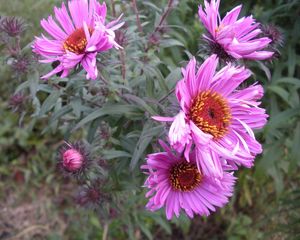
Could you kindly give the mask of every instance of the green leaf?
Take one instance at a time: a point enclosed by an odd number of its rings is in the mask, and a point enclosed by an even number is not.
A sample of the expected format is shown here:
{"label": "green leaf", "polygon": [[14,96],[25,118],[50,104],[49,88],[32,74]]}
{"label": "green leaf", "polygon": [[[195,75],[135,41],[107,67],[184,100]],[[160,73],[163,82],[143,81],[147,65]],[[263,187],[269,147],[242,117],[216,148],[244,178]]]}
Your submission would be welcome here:
{"label": "green leaf", "polygon": [[105,150],[103,153],[104,158],[108,160],[113,159],[122,158],[126,157],[124,158],[131,158],[131,154],[127,152],[123,151],[113,150]]}
{"label": "green leaf", "polygon": [[54,121],[71,112],[72,111],[72,107],[70,105],[66,105],[64,106],[57,111],[53,113],[50,119],[50,122]]}
{"label": "green leaf", "polygon": [[40,79],[38,71],[34,71],[31,75],[30,73],[27,78],[29,82],[29,85],[31,96],[34,98],[38,90],[38,86],[39,80]]}
{"label": "green leaf", "polygon": [[53,87],[48,85],[49,84],[39,84],[38,87],[38,89],[36,90],[41,91],[51,94],[52,90],[53,92]]}
{"label": "green leaf", "polygon": [[296,116],[299,115],[300,115],[300,108],[292,108],[294,109],[289,109],[282,112],[274,116],[271,116],[269,121],[266,127],[267,129],[270,128],[274,128],[278,127],[282,124],[286,124],[291,118]]}
{"label": "green leaf", "polygon": [[283,191],[284,185],[283,177],[281,172],[273,165],[274,166],[269,166],[269,168],[267,170],[268,174],[273,177],[275,183],[275,187],[277,195],[278,195]]}
{"label": "green leaf", "polygon": [[123,104],[108,104],[97,110],[91,113],[80,121],[75,127],[74,130],[75,130],[96,119],[107,115],[115,115],[113,116],[128,115],[133,114],[137,112],[138,108],[134,106]]}
{"label": "green leaf", "polygon": [[162,10],[154,4],[150,2],[144,1],[140,2],[144,5],[148,6],[152,8],[156,11],[160,13],[161,13]]}
{"label": "green leaf", "polygon": [[139,105],[152,115],[156,115],[157,113],[142,99],[137,96],[129,94],[125,94],[124,97],[138,104]]}
{"label": "green leaf", "polygon": [[269,85],[268,90],[270,90],[280,96],[284,101],[290,105],[289,98],[289,94],[286,90],[279,86],[277,86],[273,85],[275,86],[270,86]]}
{"label": "green leaf", "polygon": [[288,74],[291,78],[293,76],[295,71],[296,65],[296,51],[294,49],[295,46],[293,46],[289,45],[288,50]]}
{"label": "green leaf", "polygon": [[140,221],[137,223],[140,228],[142,231],[146,236],[149,240],[152,240],[153,238],[153,237],[149,229],[144,225],[142,221]]}
{"label": "green leaf", "polygon": [[130,165],[130,168],[133,170],[136,166],[139,160],[144,153],[146,149],[149,145],[154,137],[158,135],[163,131],[163,126],[161,126],[153,127],[153,123],[148,121],[148,122],[145,123],[143,130],[137,144],[132,157]]}
{"label": "green leaf", "polygon": [[90,222],[91,224],[99,229],[101,228],[101,225],[99,219],[94,215],[90,217]]}
{"label": "green leaf", "polygon": [[174,69],[170,69],[170,74],[167,76],[165,81],[168,83],[171,88],[175,88],[174,87],[177,83],[182,77],[181,73],[181,69],[180,68],[176,68]]}
{"label": "green leaf", "polygon": [[160,45],[161,48],[167,48],[177,46],[184,47],[184,44],[181,42],[175,39],[163,39],[165,40],[161,40]]}
{"label": "green leaf", "polygon": [[55,105],[57,101],[60,96],[60,91],[53,91],[47,98],[42,105],[40,110],[39,115],[40,117],[44,115],[44,114],[52,109]]}
{"label": "green leaf", "polygon": [[79,118],[81,114],[82,108],[82,104],[81,99],[77,97],[78,98],[74,98],[70,101],[70,105],[72,106],[73,111],[77,118]]}
{"label": "green leaf", "polygon": [[298,122],[296,129],[294,131],[294,135],[292,149],[292,155],[296,162],[300,163],[300,153],[299,149],[300,143],[300,122]]}
{"label": "green leaf", "polygon": [[269,81],[271,81],[271,77],[272,79],[270,69],[262,62],[260,61],[256,61],[260,67],[265,73]]}
{"label": "green leaf", "polygon": [[300,88],[300,79],[296,78],[289,77],[285,77],[283,78],[277,79],[276,82],[281,83],[287,83],[292,84],[298,88]]}
{"label": "green leaf", "polygon": [[153,218],[155,222],[159,225],[169,234],[173,233],[172,232],[172,230],[170,224],[164,219],[160,216],[156,215],[153,215],[152,213],[151,218]]}
{"label": "green leaf", "polygon": [[155,68],[157,67],[149,66],[145,66],[144,70],[147,77],[147,79],[154,81],[154,77],[156,77],[157,78],[160,89],[166,93],[169,92],[169,89],[163,76],[159,69]]}
{"label": "green leaf", "polygon": [[97,119],[93,121],[92,122],[90,125],[89,130],[88,128],[87,141],[91,144],[93,142],[95,135],[97,132],[97,127],[98,129],[100,122],[101,124],[101,119]]}
{"label": "green leaf", "polygon": [[18,92],[27,88],[29,88],[30,84],[30,81],[26,81],[22,83],[17,87],[15,92],[17,93]]}
{"label": "green leaf", "polygon": [[153,80],[148,78],[146,80],[146,93],[147,97],[149,97],[153,98],[155,95],[155,85]]}

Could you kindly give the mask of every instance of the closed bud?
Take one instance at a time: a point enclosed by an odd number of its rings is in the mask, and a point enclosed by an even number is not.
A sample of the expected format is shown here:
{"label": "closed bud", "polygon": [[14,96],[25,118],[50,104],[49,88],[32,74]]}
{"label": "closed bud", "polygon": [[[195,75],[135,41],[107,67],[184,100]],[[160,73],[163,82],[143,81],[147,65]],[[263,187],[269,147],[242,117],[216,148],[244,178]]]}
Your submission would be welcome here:
{"label": "closed bud", "polygon": [[91,164],[91,159],[90,161],[89,153],[86,148],[86,146],[82,143],[76,143],[72,145],[72,144],[67,143],[61,148],[59,156],[58,165],[58,166],[63,173],[65,175],[70,176],[74,176],[80,179],[80,178],[85,177],[83,173],[87,171]]}
{"label": "closed bud", "polygon": [[19,18],[15,17],[5,17],[1,20],[0,25],[0,30],[6,33],[11,37],[15,37],[18,36],[25,30],[26,26],[23,20]]}
{"label": "closed bud", "polygon": [[105,185],[107,183],[106,182],[99,179],[95,179],[91,184],[83,186],[80,188],[75,198],[76,203],[82,207],[90,209],[96,210],[102,207],[103,203],[109,201],[110,199],[109,195],[106,193],[102,191],[101,186]]}
{"label": "closed bud", "polygon": [[28,57],[24,55],[20,55],[22,56],[17,56],[11,65],[12,70],[13,70],[16,75],[22,75],[27,73],[31,64],[31,59]]}
{"label": "closed bud", "polygon": [[63,164],[64,168],[71,172],[76,171],[77,171],[82,167],[83,163],[83,158],[82,154],[75,149],[67,149],[63,154]]}
{"label": "closed bud", "polygon": [[273,24],[269,24],[267,25],[263,25],[261,28],[263,37],[267,37],[271,39],[273,41],[270,43],[271,47],[282,47],[284,43],[284,36],[282,32],[278,27]]}
{"label": "closed bud", "polygon": [[12,112],[22,112],[24,109],[27,98],[24,94],[19,92],[15,94],[10,97],[8,103],[9,107],[14,111]]}

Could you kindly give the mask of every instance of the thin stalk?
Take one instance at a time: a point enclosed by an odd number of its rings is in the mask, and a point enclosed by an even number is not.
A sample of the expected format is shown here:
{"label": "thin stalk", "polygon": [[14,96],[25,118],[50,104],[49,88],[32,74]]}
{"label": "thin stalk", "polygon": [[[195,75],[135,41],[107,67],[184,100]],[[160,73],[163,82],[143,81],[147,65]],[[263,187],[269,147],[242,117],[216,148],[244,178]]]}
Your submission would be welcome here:
{"label": "thin stalk", "polygon": [[116,16],[115,4],[114,0],[111,0],[112,10],[112,14],[115,19]]}
{"label": "thin stalk", "polygon": [[120,51],[121,70],[122,78],[125,86],[129,85],[128,84],[126,80],[126,65],[125,60],[126,54],[124,50],[122,48]]}
{"label": "thin stalk", "polygon": [[158,31],[159,31],[166,18],[169,14],[170,13],[173,2],[173,0],[169,0],[168,3],[166,11],[164,12],[161,18],[159,23],[152,34],[152,35],[156,33]]}
{"label": "thin stalk", "polygon": [[107,240],[109,227],[109,223],[107,222],[105,222],[104,227],[103,233],[102,240]]}
{"label": "thin stalk", "polygon": [[[169,14],[172,8],[174,0],[169,0],[167,5],[166,9],[162,15],[158,25],[156,26],[154,30],[150,35],[149,39],[151,39],[161,28],[165,20]],[[148,42],[148,45],[145,50],[147,52],[149,49],[150,48],[150,44]]]}
{"label": "thin stalk", "polygon": [[132,6],[136,16],[136,20],[139,32],[143,35],[144,34],[140,19],[139,14],[138,8],[137,7],[136,0],[132,0]]}
{"label": "thin stalk", "polygon": [[[119,59],[121,63],[121,72],[123,83],[126,86],[128,86],[128,83],[126,79],[126,65],[125,58],[126,54],[124,50],[125,49],[120,49],[119,52],[120,52],[119,57]],[[114,0],[111,0],[112,12],[113,17],[116,18],[116,13],[115,4]]]}
{"label": "thin stalk", "polygon": [[159,103],[161,103],[166,100],[169,96],[175,92],[175,88],[173,89],[166,95],[159,100]]}

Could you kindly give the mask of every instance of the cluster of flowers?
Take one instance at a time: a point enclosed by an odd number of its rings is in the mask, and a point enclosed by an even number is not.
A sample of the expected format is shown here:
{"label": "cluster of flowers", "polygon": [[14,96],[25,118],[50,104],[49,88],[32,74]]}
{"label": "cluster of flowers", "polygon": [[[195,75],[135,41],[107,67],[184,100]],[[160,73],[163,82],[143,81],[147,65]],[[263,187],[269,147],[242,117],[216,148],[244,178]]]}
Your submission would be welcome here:
{"label": "cluster of flowers", "polygon": [[[147,208],[152,211],[165,207],[167,219],[171,219],[174,214],[178,217],[182,208],[190,218],[197,214],[207,216],[218,207],[224,206],[233,192],[236,179],[233,175],[233,171],[237,170],[239,166],[252,167],[256,155],[262,152],[262,146],[256,141],[253,130],[263,127],[267,121],[267,115],[264,109],[259,107],[263,92],[262,85],[255,84],[243,89],[237,88],[251,76],[251,71],[242,66],[237,66],[234,62],[238,59],[261,60],[272,58],[273,52],[267,50],[272,39],[265,37],[259,37],[262,31],[252,16],[237,19],[241,10],[241,6],[234,8],[221,20],[219,13],[220,0],[212,0],[209,2],[205,1],[204,9],[199,6],[199,18],[207,30],[204,37],[214,53],[198,68],[195,58],[191,59],[186,68],[182,70],[183,79],[176,84],[176,96],[181,109],[175,117],[165,117],[157,116],[153,117],[156,121],[172,122],[168,137],[169,144],[159,140],[164,152],[155,153],[148,155],[146,164],[141,167],[148,176],[144,185],[150,189],[146,196],[150,198]],[[63,2],[61,8],[54,8],[56,21],[51,16],[47,19],[42,19],[41,24],[50,37],[43,36],[37,37],[33,45],[33,50],[44,58],[40,62],[47,63],[58,63],[51,72],[42,77],[46,79],[55,74],[65,77],[78,65],[82,66],[87,73],[87,79],[97,79],[98,73],[96,62],[96,54],[113,48],[120,49],[121,47],[116,41],[114,31],[120,28],[123,24],[119,18],[109,23],[105,22],[107,11],[105,3],[101,4],[95,0],[70,0],[67,7]],[[81,172],[87,162],[85,155],[80,149],[70,146],[61,153],[61,165],[68,173]],[[226,66],[217,72],[219,58],[225,59]]]}
{"label": "cluster of flowers", "polygon": [[[83,68],[86,72],[86,78],[94,80],[98,78],[97,59],[97,54],[114,48],[118,49],[122,48],[117,42],[117,35],[114,31],[123,26],[124,22],[120,22],[121,16],[115,20],[106,23],[107,9],[105,2],[101,4],[96,0],[69,0],[67,4],[63,3],[60,8],[54,7],[55,18],[51,15],[46,19],[41,19],[41,25],[47,33],[47,37],[43,34],[36,38],[32,46],[34,52],[40,56],[39,62],[49,64],[50,62],[53,69],[41,78],[46,80],[55,75],[63,78],[68,77],[72,70],[79,66]],[[99,189],[103,184],[102,179],[98,178],[94,179],[89,178],[90,171],[103,167],[101,162],[95,161],[91,155],[89,148],[85,143],[80,141],[73,144],[67,142],[60,148],[58,156],[58,168],[63,175],[75,178],[82,187],[75,198],[77,203],[82,206],[96,210],[106,201],[108,201],[109,196]],[[108,138],[106,131],[100,131],[107,136],[101,136],[104,138]],[[110,214],[114,210],[110,209]]]}
{"label": "cluster of flowers", "polygon": [[[266,124],[268,115],[265,113],[265,109],[259,107],[263,92],[262,85],[255,84],[243,89],[238,87],[251,76],[251,71],[242,66],[236,66],[230,62],[238,59],[261,60],[272,58],[273,52],[264,50],[273,39],[258,36],[261,32],[252,16],[237,19],[241,10],[241,5],[228,12],[222,20],[219,13],[220,0],[212,0],[209,2],[205,1],[205,8],[199,7],[199,17],[208,32],[204,37],[215,54],[206,59],[198,69],[195,58],[191,59],[186,68],[182,70],[183,78],[177,84],[175,92],[180,108],[179,113],[174,117],[168,117],[154,116],[155,120],[163,122],[171,122],[168,137],[169,144],[159,141],[165,152],[154,153],[147,156],[147,164],[142,166],[148,176],[145,185],[149,190],[146,196],[150,198],[146,208],[152,211],[165,207],[166,215],[169,220],[174,214],[178,217],[182,208],[191,219],[195,215],[207,216],[218,207],[224,206],[234,191],[235,178],[232,173],[240,166],[252,167],[256,155],[262,152],[261,144],[256,141],[253,130],[261,128]],[[226,61],[226,66],[217,72],[219,57]]]}

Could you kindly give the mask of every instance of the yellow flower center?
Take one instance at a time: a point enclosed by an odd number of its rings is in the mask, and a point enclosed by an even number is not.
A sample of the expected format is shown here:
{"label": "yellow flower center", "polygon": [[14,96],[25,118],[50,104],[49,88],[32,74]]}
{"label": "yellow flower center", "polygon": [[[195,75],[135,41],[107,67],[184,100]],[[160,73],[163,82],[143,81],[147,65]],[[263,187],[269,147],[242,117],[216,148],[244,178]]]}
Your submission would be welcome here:
{"label": "yellow flower center", "polygon": [[184,192],[188,191],[192,191],[194,189],[200,184],[202,180],[202,176],[197,167],[195,164],[187,162],[188,161],[183,161],[173,166],[170,172],[170,176],[169,178],[172,186],[174,190],[184,191]]}
{"label": "yellow flower center", "polygon": [[190,116],[192,121],[194,122],[196,126],[204,132],[212,135],[215,139],[219,139],[225,135],[228,131],[228,127],[230,123],[231,118],[231,114],[229,106],[227,100],[223,98],[220,94],[209,90],[201,92],[193,101],[192,106],[190,112]]}
{"label": "yellow flower center", "polygon": [[[85,51],[87,45],[87,41],[85,33],[83,28],[78,28],[80,29],[76,29],[65,41],[63,45],[63,48],[67,51],[74,52],[72,53],[79,54],[83,54]],[[92,34],[93,30],[89,28],[89,33]]]}

